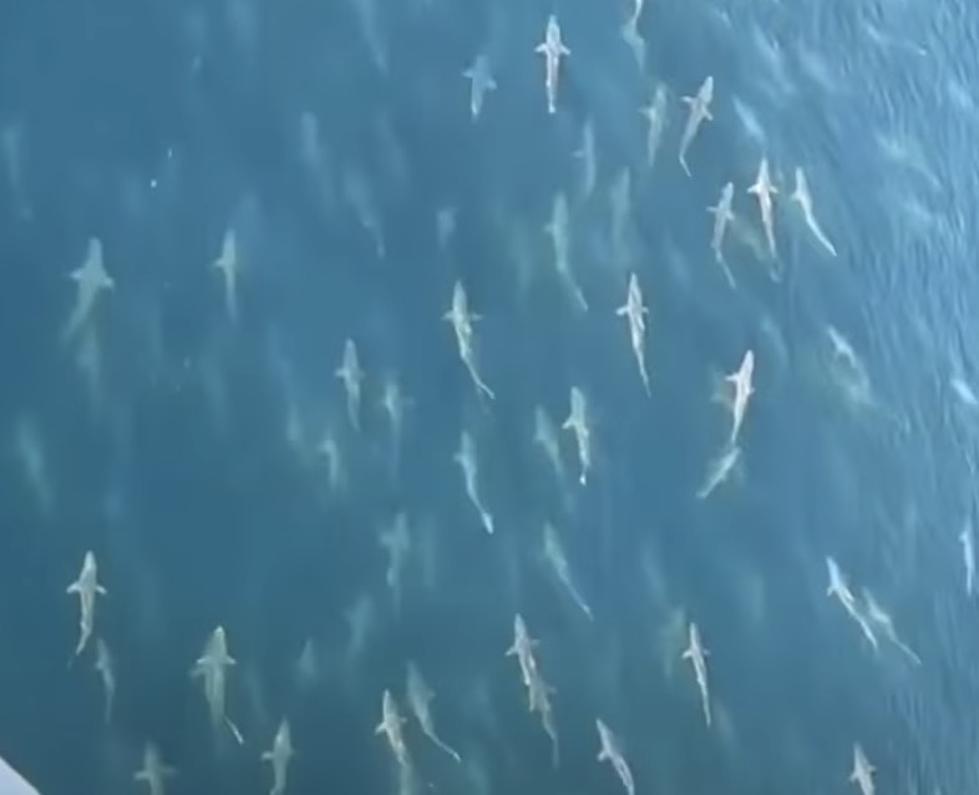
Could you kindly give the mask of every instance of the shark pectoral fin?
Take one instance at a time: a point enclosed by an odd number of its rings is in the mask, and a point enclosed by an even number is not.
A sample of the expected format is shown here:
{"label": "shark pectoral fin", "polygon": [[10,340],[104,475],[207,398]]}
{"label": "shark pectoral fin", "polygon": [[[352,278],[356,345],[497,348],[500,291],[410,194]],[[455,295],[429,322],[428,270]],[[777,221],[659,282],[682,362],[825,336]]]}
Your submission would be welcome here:
{"label": "shark pectoral fin", "polygon": [[688,649],[682,653],[681,659],[688,660],[693,658],[693,653],[691,649]]}
{"label": "shark pectoral fin", "polygon": [[704,112],[704,117],[706,120],[713,121],[714,119],[713,115],[712,114],[709,109],[705,109]]}
{"label": "shark pectoral fin", "polygon": [[107,589],[100,585],[96,585],[96,592],[100,595],[105,596],[109,595]]}
{"label": "shark pectoral fin", "polygon": [[546,54],[548,50],[546,43],[541,43],[535,47],[535,53]]}
{"label": "shark pectoral fin", "polygon": [[624,316],[628,315],[629,310],[628,305],[624,305],[617,308],[615,312],[617,316]]}
{"label": "shark pectoral fin", "polygon": [[603,748],[598,754],[596,758],[598,762],[604,761],[611,758],[609,755]]}
{"label": "shark pectoral fin", "polygon": [[78,582],[74,582],[65,589],[67,594],[77,593],[81,590],[80,586]]}
{"label": "shark pectoral fin", "polygon": [[149,781],[149,774],[144,771],[137,771],[133,777],[135,781]]}
{"label": "shark pectoral fin", "polygon": [[695,101],[695,98],[690,96],[682,96],[681,101],[685,104],[689,105],[693,105]]}
{"label": "shark pectoral fin", "polygon": [[374,735],[379,735],[384,733],[386,728],[383,719],[382,722],[378,724],[374,731]]}
{"label": "shark pectoral fin", "polygon": [[571,55],[572,53],[570,49],[566,46],[565,45],[561,45],[560,50],[561,54],[566,55]]}

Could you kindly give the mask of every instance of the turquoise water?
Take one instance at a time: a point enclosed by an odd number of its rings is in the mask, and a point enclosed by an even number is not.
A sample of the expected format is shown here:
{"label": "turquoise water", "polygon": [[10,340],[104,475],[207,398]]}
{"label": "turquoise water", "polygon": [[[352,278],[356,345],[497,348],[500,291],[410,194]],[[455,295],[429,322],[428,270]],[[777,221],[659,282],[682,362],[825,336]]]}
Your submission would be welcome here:
{"label": "turquoise water", "polygon": [[[975,522],[977,383],[971,327],[976,299],[976,10],[962,2],[646,2],[636,24],[647,45],[642,65],[621,34],[631,3],[455,3],[439,0],[195,4],[113,2],[9,6],[0,11],[0,227],[3,477],[0,481],[0,752],[46,793],[134,792],[148,741],[176,771],[167,792],[267,792],[273,784],[264,753],[285,717],[295,746],[287,792],[624,792],[610,764],[599,762],[598,718],[615,733],[640,793],[720,790],[850,792],[855,743],[867,754],[880,793],[953,793],[976,786],[975,617],[960,537]],[[751,349],[756,367],[733,470],[704,500],[699,498],[712,463],[730,447],[732,411],[717,395]],[[227,713],[243,737],[211,723],[195,663],[218,624],[229,640]],[[509,649],[518,612],[532,637],[560,748],[559,765]],[[69,333],[80,268],[94,236],[113,284]],[[92,637],[78,656],[79,597],[65,593],[92,549],[106,596],[97,596]],[[473,313],[474,366],[495,397],[480,396],[445,318],[458,281]],[[405,694],[409,660],[430,685],[437,736],[459,754],[459,763],[422,733]],[[554,12],[568,50],[550,115],[538,45]],[[632,273],[643,290],[647,396],[620,308]],[[386,688],[404,715],[409,777],[376,730]],[[688,147],[689,178],[677,160],[692,95],[712,75],[711,113]],[[776,256],[769,255],[756,197],[748,193],[764,157],[772,170]],[[584,395],[592,458],[584,486],[574,433],[563,429],[574,386]],[[734,215],[722,245],[733,289],[711,251],[711,207],[731,180]],[[350,338],[364,375],[355,428],[338,370]],[[464,71],[483,53],[496,83],[474,121]],[[692,621],[706,646],[711,726],[685,649]],[[793,194],[797,166],[806,172],[816,219],[838,256],[813,235]],[[558,272],[550,226],[557,195],[566,197],[568,271]],[[110,649],[117,688],[108,722],[95,652],[98,638]],[[563,548],[576,594],[562,584],[545,556],[545,524]],[[830,556],[853,590],[853,615],[828,594]],[[455,457],[465,431],[475,447],[475,503]],[[214,266],[229,232],[237,244],[234,293]],[[538,409],[556,426],[559,468],[534,436]],[[898,644],[870,619],[865,587],[893,620]],[[651,163],[646,117],[659,91],[664,111]],[[393,383],[405,400],[400,435],[383,403]],[[594,131],[594,186],[580,151],[586,127]],[[404,565],[389,575],[390,549],[407,541]]]}

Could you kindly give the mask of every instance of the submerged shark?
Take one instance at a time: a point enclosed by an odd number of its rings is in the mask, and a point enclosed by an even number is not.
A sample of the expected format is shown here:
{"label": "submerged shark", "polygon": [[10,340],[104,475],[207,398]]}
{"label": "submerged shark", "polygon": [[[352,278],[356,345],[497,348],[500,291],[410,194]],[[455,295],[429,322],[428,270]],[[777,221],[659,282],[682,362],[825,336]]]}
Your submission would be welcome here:
{"label": "submerged shark", "polygon": [[207,642],[202,656],[195,663],[191,671],[191,677],[203,679],[204,696],[207,702],[212,726],[216,731],[225,724],[238,743],[243,744],[243,737],[237,727],[226,714],[226,683],[227,669],[237,664],[235,659],[231,657],[228,651],[225,629],[220,625],[215,628]]}
{"label": "submerged shark", "polygon": [[545,40],[535,48],[535,52],[545,56],[545,83],[548,112],[552,114],[556,113],[556,103],[559,79],[560,61],[561,57],[570,55],[571,51],[564,44],[561,37],[561,31],[556,16],[552,14],[548,19],[545,31]]}
{"label": "submerged shark", "polygon": [[692,176],[686,158],[688,150],[704,121],[713,120],[710,110],[710,105],[713,99],[714,81],[712,76],[708,76],[701,85],[696,95],[683,97],[683,101],[690,107],[690,111],[680,144],[679,155],[679,163],[687,175]]}
{"label": "submerged shark", "polygon": [[434,744],[460,764],[462,760],[460,754],[453,748],[443,741],[436,732],[434,718],[431,708],[431,703],[435,695],[424,679],[419,668],[410,660],[407,665],[406,680],[406,689],[409,706],[425,736]]}
{"label": "submerged shark", "polygon": [[703,646],[701,641],[698,627],[692,621],[689,627],[689,645],[682,655],[683,659],[689,660],[693,666],[696,680],[701,696],[702,706],[707,727],[711,727],[711,714],[707,675],[706,657],[710,654]]}
{"label": "submerged shark", "polygon": [[403,727],[405,720],[400,714],[395,700],[390,691],[385,688],[382,698],[382,718],[375,730],[375,734],[385,734],[388,744],[400,768],[405,769],[410,768],[410,761],[403,734]]}
{"label": "submerged shark", "polygon": [[360,410],[362,385],[364,378],[364,373],[360,365],[356,346],[352,339],[345,340],[341,365],[335,370],[335,375],[343,384],[346,396],[348,418],[354,430],[360,431]]}
{"label": "submerged shark", "polygon": [[645,319],[649,312],[648,308],[644,305],[642,292],[636,274],[632,273],[628,282],[626,303],[616,310],[617,315],[628,319],[632,350],[637,361],[640,377],[647,395],[651,395],[651,388],[645,360],[645,337],[646,323]]}
{"label": "submerged shark", "polygon": [[876,770],[870,763],[865,754],[862,748],[859,744],[854,744],[854,766],[849,780],[858,785],[862,795],[874,795],[875,791],[873,776]]}
{"label": "submerged shark", "polygon": [[143,782],[148,786],[149,795],[165,795],[165,779],[176,775],[176,770],[164,763],[156,745],[152,743],[147,743],[144,750],[142,768],[134,774],[134,781]]}
{"label": "submerged shark", "polygon": [[601,719],[596,719],[596,726],[599,734],[600,744],[600,750],[597,756],[598,762],[608,761],[611,765],[625,788],[627,795],[635,795],[635,788],[633,776],[621,750],[618,740],[613,733]]}
{"label": "submerged shark", "polygon": [[808,228],[817,240],[833,257],[837,257],[837,251],[820,226],[814,214],[813,202],[806,177],[801,167],[796,167],[795,172],[796,187],[790,198],[799,205]]}
{"label": "submerged shark", "polygon": [[443,319],[451,324],[455,333],[460,358],[467,369],[478,393],[487,397],[491,400],[495,398],[495,394],[482,379],[476,367],[474,346],[473,323],[480,318],[469,311],[467,296],[461,282],[457,281],[454,286],[450,309],[444,314]]}
{"label": "submerged shark", "polygon": [[82,568],[77,580],[67,587],[66,594],[78,594],[80,605],[79,632],[79,638],[75,651],[75,656],[80,655],[88,643],[94,629],[96,595],[107,595],[106,589],[98,582],[97,565],[93,551],[87,551],[84,556]]}
{"label": "submerged shark", "polygon": [[771,181],[768,162],[767,158],[763,158],[760,164],[759,171],[755,183],[748,189],[748,193],[755,195],[758,201],[764,230],[770,254],[774,259],[777,255],[774,231],[773,204],[772,197],[778,193]]}
{"label": "submerged shark", "polygon": [[483,54],[478,54],[475,59],[472,66],[467,69],[462,75],[471,81],[470,98],[470,107],[471,115],[474,121],[479,118],[484,102],[485,95],[489,91],[498,89],[491,72],[489,58]]}
{"label": "submerged shark", "polygon": [[478,475],[475,443],[471,434],[467,431],[463,430],[460,436],[460,446],[454,457],[455,462],[459,465],[462,471],[466,493],[469,500],[478,513],[483,527],[488,534],[492,535],[495,529],[493,517],[484,506],[478,491],[477,482]]}
{"label": "submerged shark", "polygon": [[717,205],[708,208],[708,212],[714,214],[714,221],[711,242],[711,249],[730,286],[735,289],[735,280],[726,262],[723,252],[723,244],[725,233],[729,224],[733,221],[735,217],[732,209],[734,190],[733,182],[728,181],[723,187]]}
{"label": "submerged shark", "polygon": [[725,376],[725,382],[731,388],[730,407],[732,414],[732,428],[729,441],[730,445],[735,446],[752,395],[754,394],[753,377],[755,362],[753,351],[749,349],[745,354],[738,370],[729,375]]}
{"label": "submerged shark", "polygon": [[269,795],[284,795],[287,786],[288,776],[288,768],[292,758],[296,754],[292,745],[290,725],[287,720],[283,719],[275,735],[271,749],[262,753],[262,760],[271,763],[273,774],[273,784]]}
{"label": "submerged shark", "polygon": [[240,268],[238,256],[236,232],[233,228],[229,228],[224,235],[220,254],[212,263],[212,267],[221,274],[223,285],[226,311],[230,320],[236,322],[238,315],[238,301],[237,290],[238,276]]}
{"label": "submerged shark", "polygon": [[573,432],[577,443],[580,470],[579,481],[581,485],[586,485],[592,462],[591,433],[588,423],[586,399],[580,387],[573,386],[570,391],[570,409],[568,417],[563,423],[562,428]]}
{"label": "submerged shark", "polygon": [[70,278],[76,282],[77,288],[75,303],[66,323],[62,335],[64,341],[70,341],[88,323],[100,294],[115,287],[115,283],[105,269],[103,259],[103,247],[100,239],[94,237],[89,239],[85,258],[81,266],[70,274]]}

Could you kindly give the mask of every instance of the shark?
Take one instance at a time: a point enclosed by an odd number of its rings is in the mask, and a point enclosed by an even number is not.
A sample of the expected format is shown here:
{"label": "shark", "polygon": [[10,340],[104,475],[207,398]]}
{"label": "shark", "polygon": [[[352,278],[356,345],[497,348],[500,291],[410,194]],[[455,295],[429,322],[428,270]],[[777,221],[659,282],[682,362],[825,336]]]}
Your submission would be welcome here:
{"label": "shark", "polygon": [[526,624],[521,614],[517,613],[514,619],[514,641],[506,652],[506,656],[516,656],[521,670],[523,684],[529,688],[531,680],[536,676],[536,662],[532,652],[537,645],[537,641],[531,638],[527,629]]}
{"label": "shark", "polygon": [[563,56],[569,56],[572,51],[563,43],[559,24],[556,16],[552,14],[547,21],[544,40],[535,48],[535,52],[545,56],[545,87],[547,95],[547,106],[549,115],[556,113],[557,94],[559,81],[560,61]]}
{"label": "shark", "polygon": [[112,714],[117,686],[115,672],[115,667],[113,657],[107,643],[101,638],[96,638],[96,660],[94,668],[99,675],[102,681],[104,697],[104,719],[106,724],[110,723]]}
{"label": "shark", "polygon": [[409,706],[425,736],[435,745],[451,757],[458,763],[462,762],[460,754],[453,748],[443,741],[436,731],[434,717],[431,708],[431,703],[435,695],[423,677],[421,671],[415,663],[408,661],[406,675],[406,692]]}
{"label": "shark", "polygon": [[397,472],[400,464],[400,455],[406,409],[410,407],[411,401],[405,397],[396,378],[388,377],[383,383],[380,405],[388,420],[391,434],[391,452],[394,471]]}
{"label": "shark", "polygon": [[796,167],[795,172],[795,179],[796,183],[794,191],[790,197],[800,208],[807,226],[816,239],[834,258],[838,255],[835,247],[822,229],[815,216],[813,202],[805,173],[801,167]]}
{"label": "shark", "polygon": [[710,463],[704,482],[696,494],[697,498],[701,500],[707,499],[717,487],[723,484],[739,460],[741,452],[740,448],[735,444],[728,445],[722,453]]}
{"label": "shark", "polygon": [[292,743],[290,725],[287,720],[283,718],[274,737],[272,747],[262,754],[262,760],[271,764],[273,773],[273,784],[269,795],[284,795],[287,786],[289,765],[295,753]]}
{"label": "shark", "polygon": [[345,340],[341,364],[336,370],[335,375],[342,382],[346,394],[347,414],[352,427],[356,431],[360,431],[360,409],[362,388],[364,373],[360,365],[357,349],[353,340],[349,338]]}
{"label": "shark", "polygon": [[708,207],[708,211],[714,215],[714,221],[711,242],[711,249],[728,282],[732,289],[736,287],[734,278],[723,254],[723,244],[726,231],[729,224],[734,221],[735,217],[732,209],[734,192],[734,183],[729,181],[722,188],[718,203],[714,206]]}
{"label": "shark", "polygon": [[854,744],[854,767],[849,779],[852,782],[857,784],[861,792],[861,795],[874,795],[875,789],[873,779],[873,775],[877,770],[871,765],[862,748],[859,744]]}
{"label": "shark", "polygon": [[550,697],[555,691],[544,681],[533,652],[538,643],[529,636],[523,617],[518,612],[514,620],[514,643],[506,652],[507,656],[516,656],[521,670],[521,679],[528,691],[529,708],[531,713],[540,714],[542,725],[552,744],[552,763],[557,768],[559,761],[559,744]]}
{"label": "shark", "polygon": [[770,254],[774,259],[777,255],[774,229],[773,206],[773,197],[779,193],[771,181],[768,162],[767,158],[762,157],[755,183],[749,188],[747,192],[756,196],[758,201],[764,230]]}
{"label": "shark", "polygon": [[534,434],[533,439],[535,444],[540,447],[542,452],[554,471],[559,483],[564,481],[564,466],[561,456],[557,429],[544,407],[537,405],[534,412]]}
{"label": "shark", "polygon": [[629,325],[631,345],[636,359],[641,380],[647,395],[651,395],[651,388],[645,360],[645,345],[646,317],[649,313],[643,302],[643,297],[636,273],[631,273],[628,284],[626,302],[616,310],[616,315],[627,318]]}
{"label": "shark", "polygon": [[562,429],[572,431],[575,436],[577,444],[580,470],[579,481],[581,485],[586,485],[592,462],[591,433],[588,425],[586,400],[583,392],[579,387],[573,386],[570,391],[570,410],[567,418],[562,425]]}
{"label": "shark", "polygon": [[966,525],[959,535],[959,540],[962,546],[963,558],[965,569],[965,589],[967,597],[972,597],[975,592],[975,575],[976,569],[974,532],[970,523]]}
{"label": "shark", "polygon": [[703,646],[697,625],[691,621],[689,628],[689,646],[683,653],[682,658],[690,661],[693,667],[698,687],[700,691],[703,711],[707,727],[711,727],[711,711],[708,684],[706,658],[710,654]]}
{"label": "shark", "polygon": [[704,121],[713,120],[710,110],[710,105],[713,99],[714,89],[714,81],[712,76],[708,76],[704,81],[694,96],[685,96],[682,101],[690,107],[688,119],[681,140],[679,152],[679,163],[687,175],[692,176],[686,158],[688,150]]}
{"label": "shark", "polygon": [[753,379],[755,360],[753,351],[749,349],[745,354],[737,371],[724,377],[731,390],[730,407],[732,414],[732,428],[729,441],[730,445],[735,445],[752,395],[754,394]]}
{"label": "shark", "polygon": [[600,717],[596,722],[600,743],[600,750],[597,757],[598,762],[608,761],[623,785],[628,795],[635,795],[635,788],[633,776],[622,752],[618,739]]}
{"label": "shark", "polygon": [[545,522],[543,530],[543,556],[559,582],[574,602],[589,620],[593,620],[592,610],[581,595],[572,578],[569,562],[563,548],[556,528],[549,522]]}
{"label": "shark", "polygon": [[826,561],[829,578],[829,584],[827,590],[827,596],[836,597],[850,616],[856,621],[862,632],[876,652],[878,648],[878,641],[869,624],[858,608],[856,600],[838,563],[831,557],[827,556]]}
{"label": "shark", "polygon": [[921,665],[921,659],[907,644],[902,641],[897,632],[892,618],[884,609],[868,589],[863,588],[863,599],[866,611],[866,618],[881,628],[890,641],[896,646],[917,665]]}
{"label": "shark", "polygon": [[411,547],[411,540],[408,528],[408,522],[406,514],[402,511],[396,515],[390,528],[382,532],[379,539],[380,546],[387,553],[388,561],[385,573],[385,581],[392,594],[396,609],[400,608],[405,563]]}
{"label": "shark", "polygon": [[486,93],[497,89],[497,84],[491,72],[491,68],[488,56],[479,53],[470,67],[463,72],[463,76],[470,80],[470,112],[474,121],[479,118],[483,106]]}
{"label": "shark", "polygon": [[580,310],[587,311],[588,305],[571,269],[570,256],[569,212],[567,199],[564,193],[558,193],[554,199],[551,218],[545,229],[552,241],[555,255],[555,269]]}
{"label": "shark", "polygon": [[79,639],[74,653],[76,657],[80,655],[87,645],[94,629],[96,597],[107,595],[107,590],[98,582],[97,563],[94,553],[90,550],[84,554],[82,568],[78,577],[66,590],[66,594],[77,594],[80,602]]}
{"label": "shark", "polygon": [[144,748],[142,768],[134,774],[134,781],[143,782],[148,786],[149,795],[165,795],[165,780],[175,775],[177,771],[164,763],[158,747],[150,741]]}
{"label": "shark", "polygon": [[667,89],[663,83],[658,83],[650,104],[639,109],[640,114],[647,119],[646,150],[646,164],[651,169],[655,164],[660,147],[667,120]]}
{"label": "shark", "polygon": [[74,305],[62,332],[62,339],[68,342],[89,322],[101,293],[115,288],[115,282],[104,267],[103,245],[99,238],[93,237],[88,240],[86,254],[81,266],[71,272],[70,277],[76,284],[76,296]]}
{"label": "shark", "polygon": [[491,400],[495,399],[495,394],[479,375],[475,361],[475,353],[473,345],[473,322],[478,321],[480,316],[470,313],[468,306],[468,299],[461,282],[457,281],[454,286],[450,309],[444,314],[443,319],[452,324],[456,337],[460,358],[467,369],[479,395],[484,395]]}
{"label": "shark", "polygon": [[389,690],[385,689],[382,696],[382,718],[375,730],[376,735],[384,734],[397,763],[402,770],[410,769],[411,765],[403,734],[403,727],[405,720],[400,714],[397,703]]}
{"label": "shark", "polygon": [[221,250],[218,257],[212,262],[212,267],[221,274],[223,285],[226,311],[229,318],[232,322],[236,322],[238,315],[238,299],[237,288],[240,265],[238,255],[237,237],[234,228],[228,228],[223,236]]}
{"label": "shark", "polygon": [[477,481],[478,476],[475,443],[471,434],[467,431],[463,430],[460,436],[460,446],[454,457],[455,462],[459,465],[462,471],[467,497],[478,512],[482,525],[488,534],[492,535],[495,529],[493,517],[484,506],[478,492]]}
{"label": "shark", "polygon": [[590,117],[583,125],[581,137],[581,146],[574,152],[574,156],[581,161],[581,189],[582,199],[586,199],[591,196],[597,183],[597,158],[594,126],[594,122]]}
{"label": "shark", "polygon": [[243,744],[244,740],[238,728],[226,713],[226,683],[227,669],[237,664],[235,659],[231,657],[228,651],[225,629],[219,625],[213,631],[206,644],[202,655],[195,663],[191,670],[191,677],[202,678],[205,698],[207,702],[212,726],[217,731],[222,725],[226,725],[238,743]]}

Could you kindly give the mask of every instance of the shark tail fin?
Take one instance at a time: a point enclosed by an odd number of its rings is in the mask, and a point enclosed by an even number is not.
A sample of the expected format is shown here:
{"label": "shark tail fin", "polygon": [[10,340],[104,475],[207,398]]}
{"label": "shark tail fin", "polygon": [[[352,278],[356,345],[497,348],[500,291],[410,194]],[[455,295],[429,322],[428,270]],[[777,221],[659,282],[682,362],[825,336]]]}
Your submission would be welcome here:
{"label": "shark tail fin", "polygon": [[225,722],[232,734],[234,738],[239,745],[244,745],[244,739],[242,734],[237,726],[229,717],[225,716]]}

